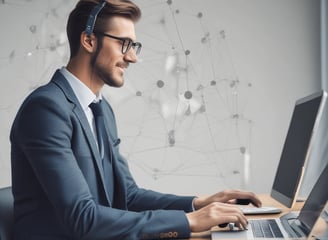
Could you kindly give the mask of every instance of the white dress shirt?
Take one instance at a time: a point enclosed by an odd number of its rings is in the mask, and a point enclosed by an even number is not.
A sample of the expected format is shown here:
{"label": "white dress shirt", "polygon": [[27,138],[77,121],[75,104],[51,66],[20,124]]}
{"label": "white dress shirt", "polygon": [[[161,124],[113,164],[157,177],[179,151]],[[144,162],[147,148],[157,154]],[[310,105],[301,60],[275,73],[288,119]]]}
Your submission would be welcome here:
{"label": "white dress shirt", "polygon": [[64,76],[67,80],[72,88],[86,116],[94,136],[95,136],[96,141],[97,143],[97,140],[95,123],[92,111],[89,107],[89,105],[93,102],[97,102],[102,99],[102,95],[96,96],[86,85],[70,72],[68,71],[66,67],[61,67],[60,71]]}

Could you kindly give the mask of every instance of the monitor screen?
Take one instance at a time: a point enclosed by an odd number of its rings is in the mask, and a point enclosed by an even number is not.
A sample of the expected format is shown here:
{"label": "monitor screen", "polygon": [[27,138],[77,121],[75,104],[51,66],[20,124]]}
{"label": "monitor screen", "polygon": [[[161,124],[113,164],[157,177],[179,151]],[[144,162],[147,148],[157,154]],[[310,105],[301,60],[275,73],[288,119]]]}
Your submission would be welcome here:
{"label": "monitor screen", "polygon": [[328,199],[327,182],[328,184],[328,164],[327,164],[314,186],[307,199],[303,207],[300,212],[298,219],[307,232],[308,235],[310,233],[309,232],[313,227],[325,206]]}
{"label": "monitor screen", "polygon": [[321,92],[314,94],[298,100],[295,105],[284,145],[271,192],[271,196],[285,206],[290,207],[294,204],[303,174],[305,164],[311,148],[311,140],[314,136],[316,127],[318,124],[322,110],[323,100],[326,96],[325,92],[321,91]]}

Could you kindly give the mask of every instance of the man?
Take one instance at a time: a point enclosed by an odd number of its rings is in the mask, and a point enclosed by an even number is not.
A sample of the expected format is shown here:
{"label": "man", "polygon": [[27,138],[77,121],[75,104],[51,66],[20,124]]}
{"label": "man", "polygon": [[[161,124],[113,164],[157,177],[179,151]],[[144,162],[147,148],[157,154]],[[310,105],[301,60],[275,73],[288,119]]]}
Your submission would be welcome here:
{"label": "man", "polygon": [[[128,0],[109,0],[105,1],[89,0],[80,0],[69,16],[67,27],[67,33],[71,52],[71,56],[67,66],[57,70],[49,83],[35,90],[24,102],[18,112],[12,127],[11,135],[12,157],[12,185],[15,202],[15,227],[14,234],[16,240],[68,240],[81,239],[85,240],[118,239],[188,238],[192,232],[206,231],[215,225],[232,222],[242,229],[247,227],[247,220],[238,207],[232,204],[238,199],[248,199],[256,206],[260,206],[262,202],[251,192],[228,191],[220,192],[208,197],[185,197],[159,193],[139,188],[130,173],[126,160],[119,154],[117,130],[113,112],[108,102],[102,98],[101,89],[105,84],[114,87],[123,86],[123,75],[129,64],[137,62],[137,55],[141,48],[141,44],[136,42],[134,23],[141,17],[140,9]],[[93,106],[100,106],[100,110],[94,110]]]}

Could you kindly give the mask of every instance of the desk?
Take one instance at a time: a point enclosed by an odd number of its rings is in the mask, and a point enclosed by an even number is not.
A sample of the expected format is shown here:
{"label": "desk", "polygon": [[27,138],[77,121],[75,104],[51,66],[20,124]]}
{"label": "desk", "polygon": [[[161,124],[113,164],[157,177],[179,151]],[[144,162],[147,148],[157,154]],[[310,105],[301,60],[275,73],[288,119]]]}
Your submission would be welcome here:
{"label": "desk", "polygon": [[[296,202],[292,208],[291,209],[286,207],[274,199],[270,197],[271,196],[267,194],[263,194],[258,196],[260,197],[263,206],[270,206],[277,207],[282,209],[282,212],[278,214],[253,215],[248,215],[247,217],[248,219],[265,218],[277,218],[291,211],[300,211],[304,203],[305,202]],[[315,224],[313,232],[314,234],[319,235],[325,231],[327,231],[327,225],[323,220],[321,217],[318,222]],[[192,233],[190,240],[200,240],[211,239],[211,231],[205,231],[207,232],[197,233]],[[212,231],[219,230],[219,228],[217,227],[213,227]],[[309,240],[316,239],[312,237],[313,238],[309,238]]]}

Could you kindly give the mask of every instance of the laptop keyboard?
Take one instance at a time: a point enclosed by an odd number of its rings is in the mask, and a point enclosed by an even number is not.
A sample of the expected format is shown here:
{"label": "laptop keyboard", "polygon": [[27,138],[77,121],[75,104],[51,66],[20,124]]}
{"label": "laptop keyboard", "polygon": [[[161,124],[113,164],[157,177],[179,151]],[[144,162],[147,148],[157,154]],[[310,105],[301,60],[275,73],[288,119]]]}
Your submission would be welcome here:
{"label": "laptop keyboard", "polygon": [[283,236],[275,220],[271,219],[265,219],[261,220],[249,220],[249,222],[252,228],[254,237],[259,238],[283,238]]}

